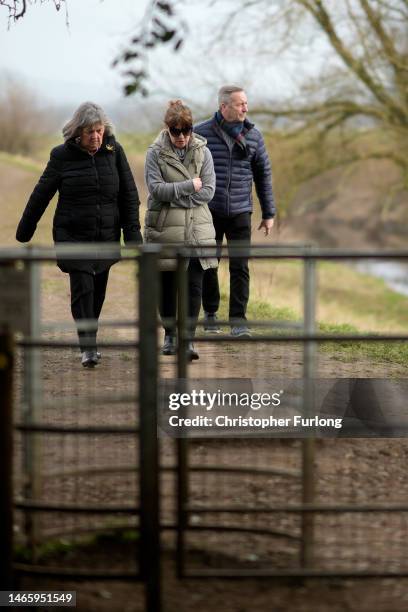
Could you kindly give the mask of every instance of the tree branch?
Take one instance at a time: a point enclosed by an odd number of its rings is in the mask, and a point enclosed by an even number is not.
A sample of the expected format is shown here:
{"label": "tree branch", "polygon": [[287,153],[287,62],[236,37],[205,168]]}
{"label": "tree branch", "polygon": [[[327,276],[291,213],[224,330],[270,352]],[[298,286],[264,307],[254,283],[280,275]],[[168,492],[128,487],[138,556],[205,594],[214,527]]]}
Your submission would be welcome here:
{"label": "tree branch", "polygon": [[344,114],[349,117],[358,115],[369,116],[380,121],[384,121],[384,113],[379,107],[360,104],[350,100],[335,100],[328,100],[322,104],[301,106],[296,108],[281,107],[283,108],[257,107],[251,109],[251,114],[262,114],[274,117],[285,117],[299,119],[300,120],[306,116],[317,115],[324,115],[328,113],[332,116],[335,114]]}
{"label": "tree branch", "polygon": [[22,7],[20,13],[16,14],[15,14],[14,18],[16,21],[24,15],[26,11],[26,0],[22,0]]}
{"label": "tree branch", "polygon": [[406,87],[406,76],[408,68],[406,61],[404,62],[403,57],[398,52],[392,40],[386,31],[382,24],[381,16],[374,11],[367,0],[360,0],[360,3],[372,28],[377,35],[377,39],[381,45],[387,58],[394,69],[400,88],[404,91]]}
{"label": "tree branch", "polygon": [[394,121],[405,126],[408,122],[407,114],[395,101],[392,97],[388,95],[383,86],[378,82],[374,81],[366,69],[363,62],[353,56],[340,39],[335,29],[330,16],[325,7],[322,0],[296,0],[296,2],[305,7],[321,27],[327,36],[331,44],[343,61],[358,78],[362,81],[375,97],[384,107],[388,109]]}
{"label": "tree branch", "polygon": [[[13,1],[5,0],[0,0],[0,7],[4,7],[8,9],[9,13],[9,20],[17,21],[22,18],[26,14],[27,10],[27,0],[11,0]],[[59,11],[61,7],[62,3],[66,3],[68,0],[52,0],[53,3],[57,11]],[[29,4],[33,4],[32,0],[29,0]]]}

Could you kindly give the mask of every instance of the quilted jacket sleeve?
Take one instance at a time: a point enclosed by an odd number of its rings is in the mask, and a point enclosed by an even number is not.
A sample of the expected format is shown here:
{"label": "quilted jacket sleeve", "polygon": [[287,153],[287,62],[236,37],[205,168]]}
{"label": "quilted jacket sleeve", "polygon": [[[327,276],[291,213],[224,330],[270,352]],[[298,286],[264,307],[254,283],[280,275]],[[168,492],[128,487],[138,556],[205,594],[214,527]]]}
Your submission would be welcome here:
{"label": "quilted jacket sleeve", "polygon": [[253,175],[256,191],[262,210],[262,218],[265,219],[273,218],[276,212],[272,187],[272,175],[270,163],[262,135],[258,131],[258,146],[252,161],[252,167]]}
{"label": "quilted jacket sleeve", "polygon": [[60,162],[52,151],[49,161],[42,175],[34,189],[28,201],[16,231],[16,239],[20,242],[26,242],[30,241],[36,231],[37,225],[48,205],[58,189],[60,182]]}

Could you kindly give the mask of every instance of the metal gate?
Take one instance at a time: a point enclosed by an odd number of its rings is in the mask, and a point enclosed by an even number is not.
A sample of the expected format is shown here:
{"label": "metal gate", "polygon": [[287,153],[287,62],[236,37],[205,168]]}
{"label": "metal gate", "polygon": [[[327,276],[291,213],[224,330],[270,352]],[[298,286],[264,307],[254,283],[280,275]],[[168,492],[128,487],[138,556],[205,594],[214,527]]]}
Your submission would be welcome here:
{"label": "metal gate", "polygon": [[[41,267],[55,260],[55,251],[42,249],[11,250],[0,253],[0,265],[27,271],[31,288],[30,329],[15,344],[10,329],[4,328],[0,338],[0,357],[2,480],[0,512],[2,555],[0,576],[2,589],[11,589],[20,583],[24,576],[70,579],[140,580],[145,584],[147,611],[161,610],[159,527],[159,454],[156,419],[158,365],[157,360],[157,249],[145,247],[143,253],[123,249],[120,273],[133,280],[139,313],[138,319],[111,320],[102,331],[103,339],[98,345],[103,359],[94,372],[81,368],[76,339],[65,339],[66,333],[72,337],[75,331],[60,330],[58,324],[44,329],[39,316],[40,287],[56,281],[50,272],[41,274]],[[90,256],[86,246],[67,249],[65,256],[84,259]],[[105,555],[103,543],[107,536],[120,547],[120,555]],[[109,258],[108,247],[100,256]]]}
{"label": "metal gate", "polygon": [[[160,611],[160,530],[176,529],[178,571],[180,577],[347,576],[408,576],[408,561],[401,545],[397,563],[384,559],[381,565],[375,549],[364,550],[378,521],[387,520],[390,528],[407,516],[408,503],[384,500],[362,504],[351,496],[322,495],[320,458],[324,455],[314,438],[287,442],[273,441],[178,440],[175,463],[173,449],[168,454],[169,464],[158,463],[161,452],[157,435],[157,412],[160,375],[157,357],[158,250],[146,246],[138,252],[123,250],[123,261],[138,266],[138,319],[114,321],[123,332],[100,343],[105,353],[116,351],[109,368],[101,369],[102,378],[76,380],[69,366],[76,342],[42,334],[36,323],[35,306],[32,310],[31,330],[13,346],[10,331],[2,330],[0,349],[0,371],[2,427],[0,433],[2,494],[0,498],[1,585],[5,590],[22,575],[141,580],[146,586],[148,612]],[[303,259],[303,318],[296,334],[284,331],[278,336],[261,332],[274,322],[249,322],[262,331],[249,339],[234,339],[235,345],[256,348],[261,343],[303,343],[304,410],[313,405],[312,387],[307,384],[315,374],[315,354],[320,342],[368,341],[407,341],[407,335],[319,334],[315,323],[316,263],[319,259],[377,257],[371,254],[322,251],[304,248],[253,248],[251,258]],[[88,560],[85,565],[55,564],[56,554],[43,559],[44,543],[59,533],[83,546],[82,536],[97,531],[117,534],[127,530],[140,537],[140,545],[131,540],[125,565],[112,571],[110,559],[102,559],[98,568]],[[178,252],[178,353],[173,374],[179,381],[188,380],[186,258],[191,254],[185,249]],[[0,252],[0,264],[29,268],[33,290],[40,286],[36,276],[40,264],[55,260],[54,251],[28,250]],[[164,490],[159,485],[159,475],[164,472],[178,475],[176,516],[164,507]],[[84,410],[78,402],[70,413],[64,400],[67,387],[90,403]],[[59,377],[48,396],[43,392],[49,383],[46,366],[52,360]],[[12,376],[24,376],[14,403],[24,409],[12,411]],[[196,342],[230,343],[230,336],[197,337]],[[124,375],[124,392],[110,391],[112,378]],[[14,556],[22,535],[26,558]],[[159,502],[170,518],[168,522],[159,519]],[[72,257],[87,257],[86,249],[72,251]],[[352,557],[358,545],[367,558]],[[14,482],[11,477],[13,461],[12,442],[14,442]],[[406,253],[392,253],[392,257],[408,257]],[[347,552],[341,564],[333,563]],[[170,485],[165,495],[175,495]],[[240,486],[244,494],[234,495]],[[233,539],[221,541],[223,534]]]}
{"label": "metal gate", "polygon": [[[324,485],[325,450],[314,437],[289,441],[268,439],[256,440],[181,438],[177,439],[178,511],[177,565],[179,578],[244,577],[339,577],[408,576],[408,560],[404,546],[408,533],[404,527],[408,511],[407,500],[390,501],[387,497],[364,503],[358,501],[358,484],[340,474],[338,487]],[[308,247],[290,248],[257,247],[251,250],[251,258],[303,259],[303,320],[299,322],[297,333],[265,334],[261,328],[273,326],[273,322],[248,321],[249,326],[258,331],[250,338],[232,340],[255,354],[258,343],[269,343],[270,348],[279,343],[303,343],[304,414],[313,413],[313,385],[309,384],[316,375],[316,355],[320,344],[326,342],[398,342],[408,340],[407,334],[323,334],[318,332],[315,313],[317,289],[317,261],[322,260],[377,258],[378,254],[363,252],[323,250]],[[386,522],[390,531],[398,529],[398,541],[390,554],[383,552],[388,547],[386,535],[382,536],[382,527]],[[195,338],[196,343],[232,343],[228,335],[210,336]],[[181,382],[192,375],[180,354],[178,377]],[[407,257],[407,252],[382,253],[382,257]],[[180,336],[188,339],[185,321],[179,322]],[[346,454],[348,440],[336,439],[335,444],[344,446]],[[367,440],[354,440],[356,447]],[[227,326],[229,321],[219,321],[220,326]],[[234,256],[234,251],[230,248],[227,256]],[[373,468],[373,478],[378,467],[376,463]],[[242,252],[237,247],[235,257]],[[281,325],[290,329],[290,323]]]}

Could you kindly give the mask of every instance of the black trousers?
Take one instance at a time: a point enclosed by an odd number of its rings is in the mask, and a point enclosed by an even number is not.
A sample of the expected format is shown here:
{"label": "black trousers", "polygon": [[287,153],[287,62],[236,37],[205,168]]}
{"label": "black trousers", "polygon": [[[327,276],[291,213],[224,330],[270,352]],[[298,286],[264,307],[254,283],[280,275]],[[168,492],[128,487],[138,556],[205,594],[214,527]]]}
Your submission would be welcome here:
{"label": "black trousers", "polygon": [[[202,280],[204,271],[198,258],[190,258],[187,272],[188,292],[188,316],[191,322],[189,328],[189,332],[194,335],[197,321],[201,307],[202,287]],[[177,309],[177,294],[176,271],[162,271],[160,274],[160,282],[161,292],[159,306],[159,311],[162,319],[169,318],[175,318]],[[169,325],[164,325],[166,335],[175,335],[174,327]]]}
{"label": "black trousers", "polygon": [[[229,306],[229,319],[246,319],[246,312],[249,295],[249,277],[248,258],[236,257],[231,256],[229,260],[230,285]],[[251,233],[251,213],[242,213],[232,217],[219,217],[211,211],[216,234],[216,240],[218,245],[222,244],[225,234],[228,246],[235,241],[246,242],[250,243]],[[213,313],[217,312],[220,302],[220,293],[218,279],[217,269],[209,269],[204,272],[202,296],[203,307],[206,312]]]}
{"label": "black trousers", "polygon": [[91,329],[86,331],[78,330],[79,343],[81,351],[96,350],[96,338],[98,326],[98,321],[105,298],[109,273],[109,269],[102,272],[94,274],[80,271],[74,271],[69,273],[70,278],[71,296],[71,310],[75,323],[87,318],[93,321]]}

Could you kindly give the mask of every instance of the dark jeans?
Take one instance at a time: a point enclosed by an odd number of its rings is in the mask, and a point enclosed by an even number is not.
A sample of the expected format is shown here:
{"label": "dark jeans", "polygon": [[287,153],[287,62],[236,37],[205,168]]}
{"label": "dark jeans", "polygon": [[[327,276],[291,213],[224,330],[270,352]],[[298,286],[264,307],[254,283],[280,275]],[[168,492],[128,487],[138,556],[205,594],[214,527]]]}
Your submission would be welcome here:
{"label": "dark jeans", "polygon": [[78,330],[79,343],[81,351],[92,350],[96,350],[96,337],[98,325],[98,320],[101,312],[105,297],[109,273],[109,268],[105,271],[95,274],[85,272],[75,271],[69,273],[70,278],[71,296],[71,310],[75,323],[84,319],[89,319],[94,320],[94,324],[91,329],[86,331]]}
{"label": "dark jeans", "polygon": [[[191,258],[189,262],[188,271],[188,316],[191,321],[189,332],[194,335],[197,321],[201,305],[203,269],[198,258]],[[164,271],[160,273],[161,297],[159,305],[159,309],[162,319],[167,318],[175,318],[177,307],[177,296],[176,271]],[[175,331],[172,326],[166,325],[165,330],[166,334],[174,335]]]}
{"label": "dark jeans", "polygon": [[[230,284],[229,309],[229,319],[246,319],[246,312],[249,295],[249,277],[248,258],[236,257],[231,256],[229,260]],[[251,215],[249,212],[226,218],[218,216],[212,212],[217,244],[221,245],[225,234],[228,246],[235,241],[250,242],[251,232]],[[209,269],[204,272],[203,283],[202,298],[204,311],[214,313],[218,311],[220,300],[220,293],[218,279],[217,269]]]}

